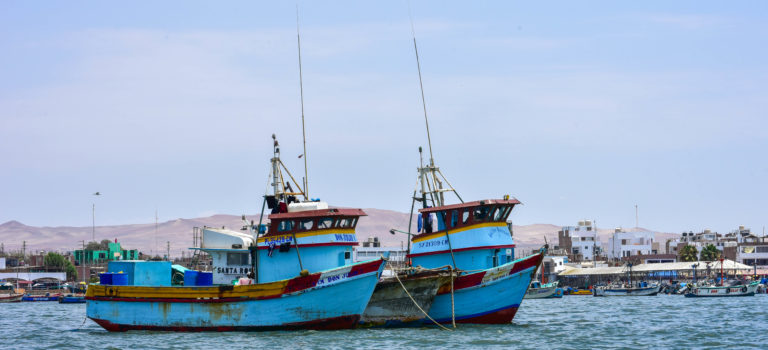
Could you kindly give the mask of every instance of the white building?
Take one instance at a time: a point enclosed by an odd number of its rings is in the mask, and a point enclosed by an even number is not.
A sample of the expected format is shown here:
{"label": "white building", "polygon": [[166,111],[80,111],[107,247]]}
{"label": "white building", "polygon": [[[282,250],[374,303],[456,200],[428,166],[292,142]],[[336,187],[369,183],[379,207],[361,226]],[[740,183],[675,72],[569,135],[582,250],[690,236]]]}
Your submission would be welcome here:
{"label": "white building", "polygon": [[390,262],[395,262],[404,263],[407,251],[399,247],[385,247],[377,246],[375,247],[359,246],[354,248],[353,255],[353,262],[359,262],[376,259],[386,255],[388,252]]}
{"label": "white building", "polygon": [[564,226],[558,233],[559,244],[558,248],[566,250],[570,258],[575,262],[587,260],[594,260],[595,253],[599,256],[601,253],[601,243],[598,237],[592,220],[583,220],[578,222],[578,226]]}
{"label": "white building", "polygon": [[656,254],[653,247],[655,236],[654,232],[646,231],[637,231],[625,232],[620,228],[616,228],[609,241],[608,249],[606,253],[612,258],[618,259],[631,256],[640,255],[647,255]]}

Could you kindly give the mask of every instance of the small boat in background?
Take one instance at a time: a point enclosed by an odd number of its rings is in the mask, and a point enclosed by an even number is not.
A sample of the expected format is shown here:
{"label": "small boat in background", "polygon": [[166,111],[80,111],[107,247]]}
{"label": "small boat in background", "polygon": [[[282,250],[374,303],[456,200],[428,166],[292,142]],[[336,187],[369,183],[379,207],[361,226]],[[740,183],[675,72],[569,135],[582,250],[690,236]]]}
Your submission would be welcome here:
{"label": "small boat in background", "polygon": [[33,295],[27,294],[23,295],[22,300],[22,301],[27,302],[32,302],[53,301],[58,301],[58,300],[61,295],[60,293],[50,294],[52,293],[47,293],[44,295]]}
{"label": "small boat in background", "polygon": [[631,263],[626,264],[627,269],[628,283],[617,283],[604,286],[597,286],[593,287],[593,295],[597,297],[600,296],[655,296],[661,291],[661,285],[657,283],[639,282],[633,284],[632,279],[632,270],[633,264]]}
{"label": "small boat in background", "polygon": [[86,303],[86,301],[84,295],[63,295],[59,297],[58,302],[61,304],[71,304]]}
{"label": "small boat in background", "polygon": [[531,299],[554,298],[562,298],[563,294],[563,290],[560,288],[558,288],[559,281],[543,284],[538,281],[533,281],[530,285],[523,299]]}
{"label": "small boat in background", "polygon": [[683,295],[686,297],[724,297],[747,296],[754,296],[758,288],[759,283],[755,281],[746,285],[742,284],[727,286],[695,286],[690,289],[690,291]]}
{"label": "small boat in background", "polygon": [[23,296],[23,294],[0,294],[0,303],[20,302]]}
{"label": "small boat in background", "polygon": [[658,294],[661,288],[661,286],[657,284],[649,284],[646,282],[642,282],[635,285],[628,284],[622,285],[618,285],[598,286],[594,288],[594,296],[654,296]]}

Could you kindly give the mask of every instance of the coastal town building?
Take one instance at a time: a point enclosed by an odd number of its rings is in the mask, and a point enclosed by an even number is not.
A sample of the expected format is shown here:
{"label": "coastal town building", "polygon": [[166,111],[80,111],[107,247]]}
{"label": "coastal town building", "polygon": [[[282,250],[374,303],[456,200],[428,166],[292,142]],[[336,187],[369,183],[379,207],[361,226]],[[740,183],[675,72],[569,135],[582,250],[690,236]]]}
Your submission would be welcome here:
{"label": "coastal town building", "polygon": [[632,256],[658,254],[658,243],[654,248],[655,233],[648,231],[633,231],[627,232],[620,228],[616,228],[608,243],[608,248],[606,252],[610,258],[619,259]]}
{"label": "coastal town building", "polygon": [[74,261],[79,264],[82,263],[86,264],[101,263],[107,262],[113,260],[139,260],[139,252],[135,249],[122,249],[121,244],[115,240],[115,242],[110,242],[106,250],[96,250],[80,249],[74,251]]}
{"label": "coastal town building", "polygon": [[593,220],[583,220],[578,222],[578,226],[568,226],[562,227],[558,234],[558,245],[555,249],[563,249],[567,252],[569,260],[575,262],[579,262],[588,260],[591,261],[597,256],[602,254],[601,242],[599,241]]}
{"label": "coastal town building", "polygon": [[768,267],[768,242],[765,241],[765,237],[760,237],[752,234],[750,229],[740,225],[738,228],[724,235],[706,229],[699,233],[687,232],[683,232],[680,238],[669,240],[667,242],[667,251],[672,254],[679,254],[680,249],[687,245],[694,246],[699,252],[708,245],[713,245],[722,253],[722,257],[726,259],[730,259],[743,264],[760,268]]}
{"label": "coastal town building", "polygon": [[562,272],[569,268],[567,265],[569,261],[567,256],[544,256],[541,267],[541,283],[548,283],[557,280],[557,275]]}

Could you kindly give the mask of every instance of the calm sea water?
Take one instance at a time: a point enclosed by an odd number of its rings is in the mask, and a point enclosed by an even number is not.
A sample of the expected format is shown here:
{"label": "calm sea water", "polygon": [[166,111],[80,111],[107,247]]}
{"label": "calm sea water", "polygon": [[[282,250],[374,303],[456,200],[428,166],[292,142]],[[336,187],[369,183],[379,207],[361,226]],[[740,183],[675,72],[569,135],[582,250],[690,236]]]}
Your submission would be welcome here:
{"label": "calm sea water", "polygon": [[84,322],[85,304],[68,305],[51,302],[0,304],[0,348],[136,349],[239,348],[307,348],[336,349],[385,348],[528,348],[532,349],[649,348],[739,348],[768,349],[768,295],[759,295],[755,297],[695,299],[673,296],[597,298],[589,296],[567,296],[561,299],[525,300],[512,324],[491,326],[461,325],[454,331],[445,331],[435,328],[397,329],[365,329],[359,330],[244,333],[175,333],[138,331],[122,333],[108,333],[90,320]]}

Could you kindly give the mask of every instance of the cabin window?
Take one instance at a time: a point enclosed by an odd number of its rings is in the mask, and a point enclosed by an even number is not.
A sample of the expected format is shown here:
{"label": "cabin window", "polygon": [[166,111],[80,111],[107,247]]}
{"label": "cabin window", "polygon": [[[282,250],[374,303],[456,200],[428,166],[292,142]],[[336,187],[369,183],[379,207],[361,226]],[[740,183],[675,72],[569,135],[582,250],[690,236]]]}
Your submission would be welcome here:
{"label": "cabin window", "polygon": [[323,218],[319,220],[318,225],[318,229],[326,229],[331,228],[333,223],[333,219],[331,218]]}
{"label": "cabin window", "polygon": [[489,208],[486,206],[483,206],[475,208],[474,213],[474,220],[477,221],[485,221],[488,217]]}
{"label": "cabin window", "polygon": [[314,224],[314,220],[312,219],[305,219],[301,221],[300,225],[300,229],[303,230],[310,230],[313,228]]}
{"label": "cabin window", "polygon": [[356,225],[358,218],[356,217],[351,219],[350,220],[350,227],[354,228]]}
{"label": "cabin window", "polygon": [[469,218],[469,210],[463,210],[462,213],[462,224],[466,224],[468,222]]}
{"label": "cabin window", "polygon": [[227,265],[234,266],[239,266],[248,265],[248,253],[227,253]]}
{"label": "cabin window", "polygon": [[451,214],[451,218],[450,227],[452,227],[452,228],[457,226],[458,222],[459,211],[457,210],[452,210]]}
{"label": "cabin window", "polygon": [[278,232],[282,232],[289,231],[293,230],[294,225],[294,221],[290,220],[284,220],[279,222],[278,223]]}
{"label": "cabin window", "polygon": [[497,208],[494,215],[493,220],[498,222],[499,221],[503,221],[505,217],[505,213],[507,212],[508,207],[502,206],[498,207]]}
{"label": "cabin window", "polygon": [[350,225],[350,220],[347,218],[341,218],[343,219],[339,219],[338,222],[337,227],[340,228],[348,228]]}
{"label": "cabin window", "polygon": [[505,208],[505,212],[502,220],[506,220],[509,215],[510,214],[513,207],[514,206],[506,206]]}

